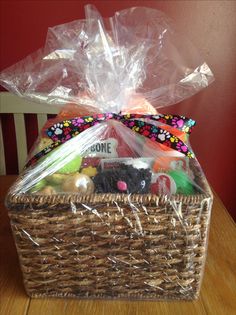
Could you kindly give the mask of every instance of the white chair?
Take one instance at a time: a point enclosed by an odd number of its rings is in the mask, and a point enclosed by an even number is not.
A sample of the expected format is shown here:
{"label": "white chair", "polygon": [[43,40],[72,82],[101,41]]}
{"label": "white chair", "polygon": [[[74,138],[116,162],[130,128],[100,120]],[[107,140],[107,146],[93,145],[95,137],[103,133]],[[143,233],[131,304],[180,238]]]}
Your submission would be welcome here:
{"label": "white chair", "polygon": [[4,124],[4,120],[2,119],[1,114],[5,113],[14,115],[14,120],[16,135],[17,150],[18,166],[19,172],[23,169],[27,156],[27,149],[26,134],[25,127],[24,114],[37,114],[38,130],[40,131],[43,126],[47,120],[47,114],[57,114],[59,109],[42,104],[31,102],[7,92],[1,92],[0,95],[0,175],[5,175],[6,173],[4,147],[3,142],[2,125]]}

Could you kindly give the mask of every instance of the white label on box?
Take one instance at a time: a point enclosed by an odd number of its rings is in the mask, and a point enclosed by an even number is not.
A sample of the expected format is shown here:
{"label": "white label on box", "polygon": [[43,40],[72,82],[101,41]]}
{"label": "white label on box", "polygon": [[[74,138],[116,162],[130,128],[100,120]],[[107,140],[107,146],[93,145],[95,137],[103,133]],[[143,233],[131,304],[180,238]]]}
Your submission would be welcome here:
{"label": "white label on box", "polygon": [[112,138],[108,138],[108,139],[98,142],[91,146],[85,155],[85,156],[94,157],[99,157],[104,158],[108,157],[110,158],[114,158],[118,157],[117,150],[118,142],[116,139]]}

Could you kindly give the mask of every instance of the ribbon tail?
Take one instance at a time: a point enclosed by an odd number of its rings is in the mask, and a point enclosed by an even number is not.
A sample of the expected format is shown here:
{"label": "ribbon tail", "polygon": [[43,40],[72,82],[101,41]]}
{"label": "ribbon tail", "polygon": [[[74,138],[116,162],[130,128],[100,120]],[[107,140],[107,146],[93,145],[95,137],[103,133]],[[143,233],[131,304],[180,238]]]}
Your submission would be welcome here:
{"label": "ribbon tail", "polygon": [[191,134],[193,128],[196,124],[196,121],[193,120],[184,116],[176,115],[171,115],[163,114],[153,115],[133,114],[127,114],[122,116],[122,119],[127,120],[134,119],[138,119],[142,118],[143,119],[147,119],[159,122],[167,125],[171,127],[179,130],[187,134]]}
{"label": "ribbon tail", "polygon": [[62,121],[57,123],[50,127],[46,130],[47,135],[51,140],[55,141],[59,141],[63,142],[67,141],[87,129],[98,124],[113,118],[117,120],[118,115],[111,113],[108,113],[104,114],[100,114],[91,116],[75,117],[73,119],[65,120]]}
{"label": "ribbon tail", "polygon": [[122,122],[125,126],[139,134],[151,140],[152,141],[157,142],[168,147],[173,149],[185,155],[190,158],[194,158],[195,156],[191,149],[180,139],[176,136],[166,130],[151,124],[138,120],[123,120]]}

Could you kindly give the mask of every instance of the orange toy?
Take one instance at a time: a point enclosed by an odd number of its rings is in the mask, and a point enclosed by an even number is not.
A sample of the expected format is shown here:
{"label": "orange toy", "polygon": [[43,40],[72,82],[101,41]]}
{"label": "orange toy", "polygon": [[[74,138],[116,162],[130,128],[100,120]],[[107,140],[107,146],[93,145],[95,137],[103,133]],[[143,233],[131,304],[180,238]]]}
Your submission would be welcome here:
{"label": "orange toy", "polygon": [[136,94],[137,95],[133,95],[131,99],[129,100],[128,105],[126,105],[121,109],[122,114],[129,114],[127,113],[134,114],[144,114],[157,115],[158,113],[156,110],[143,96]]}
{"label": "orange toy", "polygon": [[172,169],[177,170],[182,170],[187,172],[188,170],[188,159],[183,157],[184,158],[178,157],[171,157],[167,156],[165,157],[160,157],[155,160],[153,164],[153,172],[157,173],[160,172],[164,172],[168,171]]}

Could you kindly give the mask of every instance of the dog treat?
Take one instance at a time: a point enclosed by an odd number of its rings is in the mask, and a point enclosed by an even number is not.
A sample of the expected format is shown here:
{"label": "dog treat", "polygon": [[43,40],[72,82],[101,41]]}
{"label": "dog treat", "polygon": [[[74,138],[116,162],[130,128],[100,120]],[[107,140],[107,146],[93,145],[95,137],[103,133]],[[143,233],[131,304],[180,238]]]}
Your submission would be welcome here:
{"label": "dog treat", "polygon": [[68,176],[69,175],[63,174],[54,173],[53,175],[47,176],[47,178],[46,178],[48,183],[52,185],[59,185],[63,183]]}
{"label": "dog treat", "polygon": [[37,147],[37,151],[41,151],[42,150],[51,144],[52,144],[53,141],[47,137],[48,138],[44,137],[42,138],[41,138],[39,143]]}
{"label": "dog treat", "polygon": [[43,189],[38,191],[37,194],[47,195],[51,195],[56,193],[56,190],[51,186],[45,186]]}

